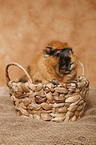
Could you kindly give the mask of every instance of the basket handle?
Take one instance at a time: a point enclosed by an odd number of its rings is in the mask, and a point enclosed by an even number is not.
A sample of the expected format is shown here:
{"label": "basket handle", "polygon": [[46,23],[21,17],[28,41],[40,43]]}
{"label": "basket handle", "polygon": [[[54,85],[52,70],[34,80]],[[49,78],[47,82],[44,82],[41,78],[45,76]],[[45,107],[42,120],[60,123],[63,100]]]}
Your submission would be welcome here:
{"label": "basket handle", "polygon": [[85,72],[83,64],[78,60],[78,63],[81,65],[82,69],[82,76],[83,78],[85,76]]}
{"label": "basket handle", "polygon": [[32,83],[32,81],[28,73],[22,66],[15,62],[10,62],[12,63],[7,64],[5,72],[6,79],[7,81],[7,85],[10,80],[11,80],[9,76],[8,68],[13,65],[13,66],[17,66],[19,68],[25,73],[28,78],[30,83]]}

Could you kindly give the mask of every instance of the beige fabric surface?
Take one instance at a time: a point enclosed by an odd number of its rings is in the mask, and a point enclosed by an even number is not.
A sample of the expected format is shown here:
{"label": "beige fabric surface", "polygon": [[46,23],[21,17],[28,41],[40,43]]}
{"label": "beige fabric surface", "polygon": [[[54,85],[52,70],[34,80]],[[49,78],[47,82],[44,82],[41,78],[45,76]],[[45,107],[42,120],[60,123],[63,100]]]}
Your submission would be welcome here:
{"label": "beige fabric surface", "polygon": [[35,119],[22,117],[17,115],[13,105],[9,96],[8,89],[4,87],[1,87],[0,90],[0,145],[74,145],[95,145],[96,143],[96,90],[94,90],[90,89],[90,92],[87,100],[87,104],[85,109],[85,113],[83,117],[79,120],[75,122],[60,123],[41,121],[43,120],[37,120]]}
{"label": "beige fabric surface", "polygon": [[[75,54],[84,65],[85,69],[85,74],[86,78],[90,81],[90,93],[87,101],[87,105],[85,109],[85,113],[84,117],[79,120],[75,122],[59,123],[53,123],[47,122],[40,120],[34,120],[30,118],[21,117],[16,114],[14,107],[9,96],[8,90],[4,87],[0,87],[0,145],[63,145],[74,145],[72,144],[81,145],[95,145],[96,143],[96,0],[0,0],[0,86],[6,86],[5,73],[5,67],[8,62],[14,61],[20,64],[25,67],[30,64],[32,58],[34,59],[42,50],[47,42],[54,40],[58,40],[64,42],[68,42],[73,49]],[[10,70],[10,76],[15,79],[20,77],[21,73],[20,69]],[[93,86],[95,89],[92,89]]]}
{"label": "beige fabric surface", "polygon": [[[42,50],[47,42],[54,40],[58,40],[64,42],[68,42],[69,45],[73,48],[74,52],[79,59],[84,65],[85,69],[85,75],[88,79],[90,81],[90,85],[96,87],[96,0],[0,0],[0,71],[0,86],[4,86],[6,85],[5,80],[5,67],[7,63],[13,61],[17,62],[23,66],[25,67],[29,64],[30,64],[32,58],[36,57]],[[12,71],[12,76],[16,78],[20,76],[21,71],[17,70],[13,72]]]}

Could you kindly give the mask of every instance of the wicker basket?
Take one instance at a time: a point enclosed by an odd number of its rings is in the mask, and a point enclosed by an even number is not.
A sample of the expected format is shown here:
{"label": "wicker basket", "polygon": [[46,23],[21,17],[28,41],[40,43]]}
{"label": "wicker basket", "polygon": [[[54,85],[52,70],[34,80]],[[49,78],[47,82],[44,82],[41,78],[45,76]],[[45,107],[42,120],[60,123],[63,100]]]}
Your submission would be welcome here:
{"label": "wicker basket", "polygon": [[[89,86],[89,82],[84,76],[84,74],[76,79],[78,80],[69,83],[61,84],[58,85],[50,83],[45,85],[45,84],[40,83],[37,85],[33,84],[31,79],[26,70],[20,65],[14,62],[11,63],[9,63],[6,67],[6,71],[7,85],[9,88],[11,99],[15,107],[18,114],[21,115],[38,119],[42,119],[48,121],[60,122],[65,121],[65,122],[70,120],[71,121],[75,121],[81,117],[84,113],[84,109],[86,104],[86,99],[88,94]],[[28,82],[24,83],[20,82],[15,80],[11,81],[9,75],[8,70],[9,66],[13,66],[12,65],[19,67],[20,69],[24,71],[24,72],[27,76],[29,80]]]}

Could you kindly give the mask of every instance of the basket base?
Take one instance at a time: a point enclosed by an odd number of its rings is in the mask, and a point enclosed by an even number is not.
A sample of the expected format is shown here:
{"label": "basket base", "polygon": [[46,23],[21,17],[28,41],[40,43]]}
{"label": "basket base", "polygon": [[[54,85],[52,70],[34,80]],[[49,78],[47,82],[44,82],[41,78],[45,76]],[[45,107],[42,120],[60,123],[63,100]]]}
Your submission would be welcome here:
{"label": "basket base", "polygon": [[64,84],[55,85],[51,83],[47,84],[47,85],[40,83],[38,85],[34,85],[34,84],[28,82],[26,83],[17,82],[9,81],[8,85],[9,87],[11,99],[12,100],[18,114],[18,115],[22,115],[24,116],[33,118],[41,120],[40,119],[47,121],[58,122],[66,121],[64,122],[71,121],[75,121],[82,117],[84,113],[84,109],[86,104],[86,100],[88,93],[89,87],[89,83],[87,79],[83,77],[79,77],[77,80],[77,82],[73,82]]}

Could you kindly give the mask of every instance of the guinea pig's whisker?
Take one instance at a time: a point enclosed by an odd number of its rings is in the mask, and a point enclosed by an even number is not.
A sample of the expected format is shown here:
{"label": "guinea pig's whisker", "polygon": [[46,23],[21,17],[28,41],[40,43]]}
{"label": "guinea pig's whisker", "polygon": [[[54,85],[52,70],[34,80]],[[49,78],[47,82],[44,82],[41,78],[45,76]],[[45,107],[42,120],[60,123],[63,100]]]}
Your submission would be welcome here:
{"label": "guinea pig's whisker", "polygon": [[70,65],[74,64],[74,63],[73,61]]}

